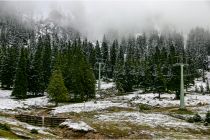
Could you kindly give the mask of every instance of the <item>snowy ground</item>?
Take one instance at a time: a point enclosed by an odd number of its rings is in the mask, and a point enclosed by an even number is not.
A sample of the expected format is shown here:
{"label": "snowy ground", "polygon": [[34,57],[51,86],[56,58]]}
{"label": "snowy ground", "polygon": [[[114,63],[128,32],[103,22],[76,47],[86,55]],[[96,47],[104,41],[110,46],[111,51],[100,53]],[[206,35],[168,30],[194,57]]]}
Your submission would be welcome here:
{"label": "snowy ground", "polygon": [[[198,131],[206,131],[207,127],[202,125],[194,124],[189,123],[183,120],[172,117],[160,111],[158,112],[138,112],[138,104],[145,104],[149,105],[163,109],[170,107],[171,108],[175,108],[179,107],[180,101],[175,99],[174,101],[175,95],[166,93],[161,95],[161,99],[158,99],[158,94],[151,93],[143,94],[141,90],[122,96],[109,97],[104,99],[100,99],[96,101],[90,101],[82,103],[62,104],[58,107],[54,107],[52,111],[46,113],[53,115],[58,115],[60,114],[71,118],[70,114],[72,114],[68,112],[74,112],[81,116],[80,120],[67,120],[62,124],[72,129],[85,131],[90,130],[94,130],[95,128],[91,126],[91,122],[95,122],[100,124],[100,122],[110,123],[114,122],[118,123],[127,122],[131,123],[135,125],[146,125],[152,128],[161,128],[160,132],[162,128],[167,129],[172,129],[176,131],[181,131],[181,133],[186,131],[189,129]],[[12,91],[6,90],[0,90],[0,113],[16,112],[20,110],[26,110],[31,108],[35,108],[44,107],[51,105],[47,96],[40,97],[23,100],[16,100],[10,97]],[[210,94],[202,95],[202,93],[195,93],[193,90],[194,87],[191,87],[191,92],[185,96],[185,105],[189,108],[194,112],[198,112],[203,117],[210,108]],[[29,130],[34,129],[38,129],[41,134],[47,133],[45,128],[37,127],[20,122],[14,119],[2,117],[0,115],[0,122],[4,122],[12,125],[16,125]],[[107,83],[103,81],[101,86],[103,90],[114,88],[115,84],[113,82]],[[111,107],[120,107],[119,111],[108,111],[107,109]],[[80,112],[91,112],[92,116],[89,116],[88,120],[89,121],[85,122],[88,116],[84,116],[84,118],[82,118],[85,113]],[[205,84],[200,81],[196,81],[196,84]],[[133,108],[130,110],[120,109],[122,108]],[[106,127],[103,129],[107,129]]]}
{"label": "snowy ground", "polygon": [[70,130],[71,129],[78,131],[78,130],[81,131],[86,131],[84,132],[91,131],[95,131],[95,129],[94,129],[88,125],[84,122],[82,121],[76,122],[69,119],[67,119],[67,120],[59,125],[63,126],[67,126]]}
{"label": "snowy ground", "polygon": [[[73,104],[69,104],[57,107],[52,111],[52,114],[62,113],[69,112],[86,112],[105,109],[111,107],[115,106],[118,107],[128,107],[127,102],[129,102],[135,104],[141,103],[146,104],[153,106],[160,107],[178,107],[180,102],[179,100],[174,100],[175,95],[173,94],[168,94],[166,93],[161,95],[161,99],[155,98],[159,95],[157,94],[149,93],[145,94],[141,94],[141,93],[142,92],[138,91],[124,96],[119,96],[102,100],[96,102],[92,101],[81,103]],[[0,111],[8,111],[8,110],[12,111],[20,108],[25,109],[33,107],[42,107],[50,105],[49,100],[46,96],[34,98],[30,98],[25,100],[17,100],[13,99],[10,97],[11,93],[11,91],[7,90],[0,90]],[[185,102],[186,106],[196,106],[209,105],[210,103],[210,95],[206,94],[207,95],[203,95],[200,93],[190,93],[185,96]],[[102,82],[101,88],[106,89],[114,87],[115,87],[114,83],[113,82],[109,83]],[[208,75],[210,75],[209,72]]]}
{"label": "snowy ground", "polygon": [[[188,87],[188,91],[192,92],[196,91],[196,87],[198,91],[201,92],[201,86],[202,86],[204,91],[206,91],[207,83],[208,82],[203,82],[203,81],[202,77],[199,78],[194,80],[195,85],[189,88]],[[205,78],[209,79],[208,80],[209,85],[210,83],[210,72],[205,72]]]}
{"label": "snowy ground", "polygon": [[[139,103],[143,104],[147,104],[156,107],[179,107],[180,101],[178,100],[174,100],[175,95],[173,94],[168,94],[166,93],[161,95],[161,99],[157,99],[158,94],[149,93],[145,94],[140,94],[135,93],[131,94],[122,96],[116,96],[118,97],[104,99],[103,101],[98,101],[96,102],[92,101],[81,103],[70,104],[64,105],[54,108],[54,109],[51,113],[55,115],[55,114],[71,112],[77,112],[75,113],[86,112],[95,111],[105,109],[111,107],[121,107],[130,108],[129,103],[135,104],[139,104]],[[187,94],[185,97],[185,103],[187,107],[202,106],[210,105],[210,95],[205,95],[199,94],[193,93],[195,94]],[[206,110],[208,109],[207,107]]]}
{"label": "snowy ground", "polygon": [[[116,87],[114,82],[107,82],[101,81],[101,89],[103,90],[110,89],[114,87]],[[98,88],[98,81],[97,79],[96,86],[96,91]]]}
{"label": "snowy ground", "polygon": [[[161,95],[161,99],[158,99],[158,94],[150,93],[145,94],[141,94],[133,93],[135,94],[124,95],[126,96],[116,97],[116,98],[124,100],[130,100],[130,102],[135,103],[141,103],[146,104],[157,107],[179,107],[180,101],[178,100],[174,100],[175,96],[174,94],[170,94],[166,93]],[[190,106],[195,106],[200,105],[198,106],[205,105],[209,105],[210,103],[210,95],[204,95],[196,93],[191,93],[193,94],[187,94],[185,97],[185,104],[188,108]]]}
{"label": "snowy ground", "polygon": [[51,103],[49,103],[49,100],[47,96],[32,98],[27,99],[23,100],[17,100],[12,98],[11,95],[11,91],[9,90],[1,90],[0,88],[0,111],[2,112],[9,111],[11,112],[17,109],[26,109],[34,107],[43,107],[49,105],[51,105]]}
{"label": "snowy ground", "polygon": [[196,124],[189,123],[185,121],[171,117],[167,115],[165,115],[158,113],[148,113],[150,114],[139,112],[127,112],[121,111],[123,112],[112,113],[108,113],[94,116],[96,117],[94,118],[100,121],[115,121],[120,123],[122,121],[127,121],[135,124],[144,125],[148,125],[151,127],[158,127],[170,128],[174,128],[178,130],[183,128],[192,129],[198,129],[196,130],[203,129],[207,129],[203,126],[195,125]]}
{"label": "snowy ground", "polygon": [[110,101],[98,101],[96,102],[92,101],[88,101],[90,102],[78,103],[65,105],[54,108],[54,110],[50,113],[54,114],[70,112],[74,112],[78,113],[83,112],[88,112],[93,111],[100,110],[115,106],[120,107],[127,107],[126,104],[122,103],[114,103]]}

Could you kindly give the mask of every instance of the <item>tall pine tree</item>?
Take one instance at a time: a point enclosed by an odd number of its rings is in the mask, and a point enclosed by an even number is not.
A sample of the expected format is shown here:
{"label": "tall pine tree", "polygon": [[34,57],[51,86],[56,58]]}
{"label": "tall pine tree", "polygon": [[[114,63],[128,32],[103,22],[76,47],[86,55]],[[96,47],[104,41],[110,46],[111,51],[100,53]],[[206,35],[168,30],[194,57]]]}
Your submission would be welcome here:
{"label": "tall pine tree", "polygon": [[46,34],[45,39],[43,43],[43,48],[44,46],[43,52],[43,56],[41,57],[43,57],[42,61],[43,67],[42,65],[43,69],[43,73],[44,83],[44,87],[46,88],[48,84],[50,76],[51,76],[51,46],[50,37],[51,36],[47,35]]}
{"label": "tall pine tree", "polygon": [[17,68],[16,73],[15,79],[14,86],[12,93],[12,96],[15,96],[16,98],[23,99],[27,97],[27,77],[26,73],[27,74],[26,70],[27,65],[27,61],[26,57],[27,57],[26,53],[27,53],[26,49],[22,47],[21,50],[20,58],[19,59]]}

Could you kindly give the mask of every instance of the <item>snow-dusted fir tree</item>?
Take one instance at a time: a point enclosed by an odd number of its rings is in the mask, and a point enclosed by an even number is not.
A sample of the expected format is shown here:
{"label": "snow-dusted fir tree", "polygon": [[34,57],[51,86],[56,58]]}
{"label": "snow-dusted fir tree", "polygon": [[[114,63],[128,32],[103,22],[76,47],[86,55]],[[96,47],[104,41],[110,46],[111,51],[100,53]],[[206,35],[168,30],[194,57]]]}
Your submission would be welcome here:
{"label": "snow-dusted fir tree", "polygon": [[105,67],[103,75],[106,77],[107,77],[109,73],[108,68],[109,70],[109,50],[108,43],[105,36],[103,38],[101,49],[102,54],[102,58],[104,62],[106,67]]}
{"label": "snow-dusted fir tree", "polygon": [[102,58],[101,49],[99,45],[99,43],[97,39],[95,47],[96,59],[98,60]]}
{"label": "snow-dusted fir tree", "polygon": [[19,59],[17,68],[16,73],[15,79],[14,86],[12,93],[12,96],[15,96],[16,98],[23,99],[27,97],[27,77],[26,73],[27,61],[26,56],[27,58],[27,51],[26,49],[22,47],[21,50],[20,58]]}
{"label": "snow-dusted fir tree", "polygon": [[34,96],[37,96],[42,95],[45,89],[45,86],[43,74],[43,69],[42,56],[43,44],[42,39],[40,36],[39,38],[36,51],[33,58],[32,62],[32,66],[30,76],[32,79],[31,78],[31,83],[29,84],[34,85],[30,87],[29,92],[33,93]]}
{"label": "snow-dusted fir tree", "polygon": [[50,36],[48,35],[46,35],[43,41],[43,48],[44,46],[43,50],[42,59],[43,71],[44,85],[45,89],[48,85],[50,76],[51,76],[51,45]]}
{"label": "snow-dusted fir tree", "polygon": [[82,45],[80,41],[79,40],[75,40],[72,44],[72,46],[68,53],[66,54],[62,54],[62,58],[63,58],[61,63],[62,71],[64,79],[65,84],[68,90],[71,97],[74,101],[82,101],[90,99],[95,97],[95,79],[94,75],[93,70],[88,61],[83,53],[81,49]]}
{"label": "snow-dusted fir tree", "polygon": [[94,69],[94,68],[96,61],[96,51],[93,46],[93,44],[89,42],[88,44],[90,53],[89,58],[89,62],[92,68]]}
{"label": "snow-dusted fir tree", "polygon": [[58,63],[55,68],[50,79],[49,84],[47,88],[47,92],[52,100],[53,101],[56,103],[56,107],[60,102],[65,102],[69,101],[69,96],[67,88],[65,86],[61,70],[60,69],[59,63]]}
{"label": "snow-dusted fir tree", "polygon": [[111,68],[110,77],[113,78],[114,70],[114,68],[116,64],[117,55],[118,41],[116,40],[114,40],[112,45],[110,49],[110,64]]}

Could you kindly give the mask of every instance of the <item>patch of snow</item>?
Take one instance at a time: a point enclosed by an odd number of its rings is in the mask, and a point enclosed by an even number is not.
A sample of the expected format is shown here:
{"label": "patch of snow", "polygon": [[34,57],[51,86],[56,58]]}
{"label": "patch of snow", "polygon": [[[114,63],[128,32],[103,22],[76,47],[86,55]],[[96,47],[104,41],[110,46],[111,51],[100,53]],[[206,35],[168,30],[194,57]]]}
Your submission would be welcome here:
{"label": "patch of snow", "polygon": [[73,122],[72,120],[68,119],[67,120],[59,125],[64,126],[66,126],[71,129],[76,130],[88,132],[86,131],[95,131],[95,129],[94,129],[85,123],[86,122],[81,121],[77,122]]}
{"label": "patch of snow", "polygon": [[144,125],[148,125],[151,127],[159,127],[157,126],[172,128],[178,129],[182,128],[201,129],[206,129],[205,127],[196,125],[191,123],[186,122],[186,121],[174,118],[170,116],[161,114],[155,113],[148,114],[140,112],[126,112],[122,111],[124,112],[110,113],[99,115],[95,115],[94,118],[100,121],[118,121],[116,122],[125,121],[130,122],[135,124]]}
{"label": "patch of snow", "polygon": [[19,108],[26,109],[32,107],[41,107],[46,106],[50,104],[49,101],[49,100],[47,96],[32,98],[27,99],[23,100],[19,100],[11,98],[11,92],[13,91],[9,90],[0,90],[0,111],[14,110]]}
{"label": "patch of snow", "polygon": [[6,98],[6,99],[10,98],[11,92],[11,90],[0,90],[0,98]]}
{"label": "patch of snow", "polygon": [[47,96],[43,96],[43,97],[30,98],[23,101],[22,102],[23,104],[29,107],[31,106],[42,107],[48,105],[49,101],[49,98]]}
{"label": "patch of snow", "polygon": [[[158,96],[158,94],[154,93],[140,94],[134,93],[132,94],[121,96],[121,98],[129,100],[133,103],[137,103],[136,104],[140,103],[147,104],[152,106],[163,107],[179,107],[180,103],[180,100],[174,100],[175,96],[174,94],[169,94],[167,93],[161,94],[161,99],[157,98]],[[202,105],[206,105],[210,104],[210,95],[204,95],[196,93],[190,93],[192,94],[187,94],[185,97],[185,104],[187,107],[192,106]],[[118,98],[120,97],[115,97]]]}
{"label": "patch of snow", "polygon": [[[101,89],[106,90],[106,89],[110,89],[116,87],[115,83],[113,82],[107,82],[101,81]],[[98,81],[97,79],[96,90],[98,89]]]}
{"label": "patch of snow", "polygon": [[[197,88],[197,89],[200,93],[201,89],[201,85],[203,88],[204,93],[206,91],[207,83],[208,82],[203,82],[203,81],[202,77],[199,78],[194,80],[194,84],[195,83],[193,87],[192,85],[189,89],[188,87],[188,91],[196,91],[196,86]],[[210,85],[210,72],[205,72],[205,79],[206,77]]]}
{"label": "patch of snow", "polygon": [[193,107],[191,108],[192,110],[197,112],[199,115],[205,116],[208,111],[210,111],[210,105],[205,105],[207,106]]}
{"label": "patch of snow", "polygon": [[78,103],[70,104],[61,106],[54,108],[54,110],[50,113],[54,114],[70,112],[77,112],[75,113],[84,112],[88,112],[92,111],[105,109],[111,107],[115,106],[120,107],[127,107],[127,105],[123,103],[114,103],[110,101],[97,101],[97,103],[92,102],[94,101],[88,101],[90,102]]}

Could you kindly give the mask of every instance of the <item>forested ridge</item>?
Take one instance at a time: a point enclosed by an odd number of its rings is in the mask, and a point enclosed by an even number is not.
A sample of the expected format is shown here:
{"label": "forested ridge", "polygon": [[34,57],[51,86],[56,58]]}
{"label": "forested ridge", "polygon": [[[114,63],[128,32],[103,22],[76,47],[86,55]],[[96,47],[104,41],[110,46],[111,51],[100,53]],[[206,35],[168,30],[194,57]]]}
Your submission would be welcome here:
{"label": "forested ridge", "polygon": [[[186,88],[193,83],[195,78],[201,75],[199,69],[206,69],[207,66],[205,62],[210,51],[210,32],[198,27],[191,30],[188,35],[187,40],[185,40],[183,34],[176,31],[164,32],[161,33],[155,30],[151,32],[146,32],[139,35],[131,35],[127,37],[108,40],[106,36],[100,41],[89,41],[74,30],[71,32],[58,32],[59,28],[51,27],[51,24],[47,24],[43,27],[39,26],[29,27],[20,22],[14,18],[6,17],[1,19],[0,24],[0,77],[1,87],[5,89],[13,89],[12,95],[18,98],[24,98],[42,96],[48,88],[50,81],[58,78],[61,86],[65,86],[60,91],[67,89],[66,95],[62,96],[66,99],[59,99],[59,101],[84,101],[95,97],[95,86],[98,75],[98,62],[102,63],[102,78],[105,80],[113,79],[117,85],[117,89],[121,92],[127,92],[132,91],[136,88],[144,89],[144,91],[151,91],[160,93],[167,92],[175,92],[179,95],[180,77],[180,67],[174,64],[182,62],[189,65],[184,68],[185,80],[185,86]],[[52,98],[56,100],[57,95],[53,94]],[[53,87],[56,82],[51,82],[51,87]],[[41,21],[35,24],[41,24]],[[50,88],[52,89],[56,91],[56,88]],[[59,84],[54,86],[59,87]]]}

